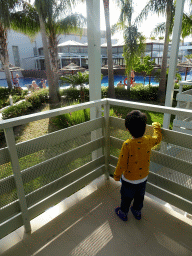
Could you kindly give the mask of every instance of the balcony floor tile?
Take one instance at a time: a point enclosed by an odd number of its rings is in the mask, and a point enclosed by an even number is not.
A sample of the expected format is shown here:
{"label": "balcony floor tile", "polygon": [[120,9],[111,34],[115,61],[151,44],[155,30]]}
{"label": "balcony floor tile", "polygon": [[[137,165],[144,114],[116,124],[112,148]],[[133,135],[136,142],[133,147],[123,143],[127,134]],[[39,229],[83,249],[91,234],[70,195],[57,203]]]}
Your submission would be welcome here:
{"label": "balcony floor tile", "polygon": [[49,209],[44,213],[31,221],[32,227],[32,234],[25,234],[22,227],[1,240],[0,243],[5,242],[6,246],[1,251],[1,255],[14,256],[27,256],[31,255],[46,256],[52,255],[91,256],[105,256],[133,255],[138,256],[159,255],[180,255],[192,256],[192,245],[191,241],[192,233],[192,220],[165,206],[166,203],[160,200],[156,201],[148,194],[146,194],[144,205],[142,212],[142,219],[139,221],[135,219],[131,212],[129,212],[127,222],[121,221],[116,215],[114,210],[120,203],[120,182],[116,182],[111,178],[106,181],[103,175],[81,190],[64,200],[56,206]]}

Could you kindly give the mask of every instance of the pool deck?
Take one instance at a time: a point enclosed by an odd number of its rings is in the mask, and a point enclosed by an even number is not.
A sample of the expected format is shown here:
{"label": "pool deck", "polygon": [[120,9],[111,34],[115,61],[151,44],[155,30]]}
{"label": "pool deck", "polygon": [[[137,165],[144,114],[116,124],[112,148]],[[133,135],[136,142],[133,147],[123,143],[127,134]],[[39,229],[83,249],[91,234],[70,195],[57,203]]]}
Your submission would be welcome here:
{"label": "pool deck", "polygon": [[138,222],[130,212],[128,222],[124,222],[117,217],[113,210],[120,204],[120,182],[116,182],[111,178],[106,181],[103,175],[90,184],[71,196],[67,198],[57,205],[51,208],[36,218],[31,221],[32,229],[31,234],[25,234],[23,226],[4,238],[0,242],[0,255],[5,256],[27,256],[36,255],[41,256],[58,255],[85,256],[119,256],[123,255],[146,256],[178,255],[187,256],[192,256],[192,245],[191,241],[192,235],[192,220],[184,216],[182,211],[171,206],[165,202],[158,199],[149,194],[145,195],[144,207],[142,211],[142,219]]}

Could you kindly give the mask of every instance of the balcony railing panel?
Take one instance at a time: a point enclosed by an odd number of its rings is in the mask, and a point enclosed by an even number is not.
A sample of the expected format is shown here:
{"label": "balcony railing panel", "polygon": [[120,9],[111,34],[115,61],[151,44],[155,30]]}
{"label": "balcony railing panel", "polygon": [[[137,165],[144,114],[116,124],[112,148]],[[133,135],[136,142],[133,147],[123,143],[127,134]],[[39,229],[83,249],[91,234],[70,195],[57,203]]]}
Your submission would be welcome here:
{"label": "balcony railing panel", "polygon": [[[101,106],[104,106],[104,116],[66,129],[60,130],[32,140],[12,145],[16,148],[14,157],[18,162],[17,176],[19,174],[23,184],[18,183],[15,178],[14,167],[12,172],[10,161],[14,164],[13,159],[11,159],[9,140],[8,147],[0,150],[0,167],[6,175],[0,181],[0,190],[1,210],[0,221],[1,225],[0,238],[8,234],[25,223],[24,223],[21,200],[17,195],[18,186],[23,186],[24,198],[27,208],[25,213],[28,219],[32,219],[50,207],[61,201],[104,173],[108,176],[113,173],[118,160],[118,152],[121,148],[124,138],[130,136],[126,130],[123,119],[117,118],[109,117],[109,112],[110,106],[121,106],[131,108],[186,116],[186,118],[192,118],[192,111],[188,110],[184,111],[178,108],[173,108],[109,99],[105,99],[97,101],[44,112],[33,115],[29,115],[4,121],[0,123],[0,129],[5,129],[5,132],[10,131],[15,126],[29,123],[38,120],[52,117],[86,108],[95,108],[98,114],[101,110]],[[162,129],[163,137],[162,147],[158,146],[151,153],[150,173],[148,179],[147,191],[152,194],[189,213],[192,213],[192,195],[191,191],[192,187],[192,136],[190,135]],[[153,127],[147,125],[146,134],[153,135]],[[42,157],[37,161],[33,161],[34,154],[41,154]],[[98,129],[102,130],[99,136],[93,136]],[[91,153],[100,150],[100,155],[94,154]],[[120,137],[116,136],[120,130]],[[116,155],[113,155],[113,148]],[[23,166],[23,161],[27,161]]]}

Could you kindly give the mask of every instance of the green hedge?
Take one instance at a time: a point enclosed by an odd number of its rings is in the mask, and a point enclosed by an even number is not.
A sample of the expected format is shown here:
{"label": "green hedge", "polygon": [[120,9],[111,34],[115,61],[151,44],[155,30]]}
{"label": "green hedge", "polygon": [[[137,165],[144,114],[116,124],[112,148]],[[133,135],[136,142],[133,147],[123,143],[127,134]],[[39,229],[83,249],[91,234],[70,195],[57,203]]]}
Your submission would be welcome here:
{"label": "green hedge", "polygon": [[136,86],[132,88],[131,87],[130,94],[130,98],[133,99],[141,100],[146,101],[156,101],[157,99],[158,86],[154,86],[154,87],[147,85],[148,86],[138,85],[140,86]]}
{"label": "green hedge", "polygon": [[[117,99],[127,99],[132,98],[130,99],[144,100],[148,101],[155,100],[157,99],[157,95],[158,87],[145,86],[139,86],[131,88],[130,92],[127,90],[123,88],[119,88],[115,87],[115,94]],[[68,88],[70,89],[63,90],[61,91],[61,95],[65,95],[67,100],[76,101],[80,99],[80,92],[78,89],[74,88]],[[106,87],[102,87],[101,90],[101,97],[103,98],[107,98],[108,88]],[[85,95],[85,101],[89,101],[89,89],[84,89]]]}
{"label": "green hedge", "polygon": [[32,104],[30,102],[24,101],[16,105],[11,106],[6,109],[2,111],[2,117],[3,119],[7,119],[16,117],[24,115],[28,113],[29,113],[29,112],[32,108]]}
{"label": "green hedge", "polygon": [[[125,100],[129,99],[147,101],[155,101],[157,100],[158,86],[148,86],[150,85],[145,86],[141,85],[137,85],[137,86],[131,88],[129,92],[126,88],[121,88],[115,87],[115,93],[116,99],[121,99]],[[76,101],[80,99],[80,92],[78,89],[74,88],[68,88],[70,89],[65,89],[61,91],[61,95],[65,95],[67,100]],[[108,87],[102,87],[101,90],[101,97],[103,98],[107,98],[108,91]],[[85,100],[89,102],[89,89],[84,89],[85,93]],[[184,85],[183,87],[183,91],[187,90],[192,89],[192,85]],[[175,89],[179,89],[179,84],[175,84]],[[174,95],[174,100],[176,97],[177,92],[175,90]]]}
{"label": "green hedge", "polygon": [[26,96],[26,101],[30,102],[32,106],[33,110],[34,109],[41,107],[42,104],[48,102],[48,89],[43,89],[39,90]]}
{"label": "green hedge", "polygon": [[2,118],[5,119],[11,118],[24,115],[31,113],[32,110],[38,108],[44,103],[48,101],[48,91],[47,89],[43,89],[36,92],[29,94],[31,95],[26,96],[26,101],[21,102],[16,105],[11,106],[6,109],[5,108],[2,112]]}

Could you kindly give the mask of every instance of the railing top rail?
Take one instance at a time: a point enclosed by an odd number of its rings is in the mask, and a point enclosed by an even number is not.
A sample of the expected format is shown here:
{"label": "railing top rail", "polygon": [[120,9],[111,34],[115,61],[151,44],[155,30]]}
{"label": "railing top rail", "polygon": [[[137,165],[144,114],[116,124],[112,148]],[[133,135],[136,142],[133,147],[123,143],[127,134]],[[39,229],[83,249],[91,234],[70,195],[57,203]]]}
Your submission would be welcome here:
{"label": "railing top rail", "polygon": [[9,119],[7,120],[0,121],[0,129],[4,129],[7,128],[22,125],[31,122],[47,118],[49,118],[60,115],[65,114],[71,112],[77,111],[83,109],[90,108],[106,104],[106,100],[104,99],[100,100],[97,100],[89,102],[79,104],[70,106],[64,107],[57,109],[50,110],[38,113],[26,115]]}
{"label": "railing top rail", "polygon": [[20,125],[39,120],[52,117],[63,114],[83,109],[90,108],[103,105],[109,103],[110,105],[114,105],[133,108],[138,109],[151,111],[176,115],[182,115],[182,117],[192,117],[192,110],[179,108],[175,108],[163,106],[149,104],[129,101],[112,99],[107,98],[105,99],[97,100],[80,104],[65,107],[61,108],[33,114],[23,116],[9,119],[7,120],[0,121],[0,129],[3,129]]}
{"label": "railing top rail", "polygon": [[138,109],[152,111],[156,112],[165,113],[176,115],[182,115],[182,117],[192,117],[192,110],[185,109],[181,108],[177,108],[162,106],[149,104],[143,103],[135,102],[120,100],[111,99],[107,99],[108,103],[111,105],[115,105],[119,106],[128,107],[135,109]]}
{"label": "railing top rail", "polygon": [[192,81],[191,80],[187,80],[185,81],[180,81],[179,84],[182,85],[192,85]]}

